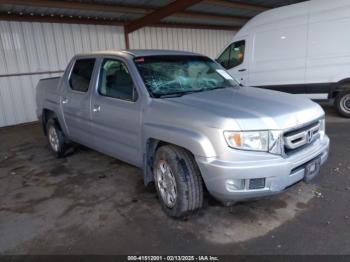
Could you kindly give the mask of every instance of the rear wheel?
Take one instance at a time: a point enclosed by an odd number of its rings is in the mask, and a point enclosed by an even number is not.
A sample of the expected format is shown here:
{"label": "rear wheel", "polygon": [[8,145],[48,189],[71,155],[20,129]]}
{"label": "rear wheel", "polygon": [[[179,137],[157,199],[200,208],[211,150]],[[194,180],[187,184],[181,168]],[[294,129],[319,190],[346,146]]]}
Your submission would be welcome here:
{"label": "rear wheel", "polygon": [[63,133],[54,119],[49,119],[46,124],[47,136],[50,148],[56,155],[58,158],[63,157],[67,148],[67,146],[65,142],[65,137]]}
{"label": "rear wheel", "polygon": [[159,147],[156,153],[153,169],[155,184],[160,201],[163,209],[167,215],[177,218],[186,216],[201,208],[203,204],[203,192],[202,179],[198,168],[192,155],[187,151],[178,147],[169,145]]}
{"label": "rear wheel", "polygon": [[336,97],[335,101],[335,105],[339,114],[345,117],[350,118],[350,91],[346,91],[339,93]]}

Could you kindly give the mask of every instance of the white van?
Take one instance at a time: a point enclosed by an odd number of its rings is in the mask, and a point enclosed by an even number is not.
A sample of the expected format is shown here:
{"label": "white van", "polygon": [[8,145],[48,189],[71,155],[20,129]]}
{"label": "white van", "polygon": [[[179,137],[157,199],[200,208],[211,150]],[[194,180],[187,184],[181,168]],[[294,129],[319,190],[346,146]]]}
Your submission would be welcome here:
{"label": "white van", "polygon": [[323,100],[335,98],[335,104],[340,114],[346,117],[350,117],[350,0],[312,0],[296,4],[270,10],[262,13],[253,18],[234,36],[233,41],[224,50],[217,59],[232,75],[244,85],[254,86],[297,94],[303,94],[312,99]]}

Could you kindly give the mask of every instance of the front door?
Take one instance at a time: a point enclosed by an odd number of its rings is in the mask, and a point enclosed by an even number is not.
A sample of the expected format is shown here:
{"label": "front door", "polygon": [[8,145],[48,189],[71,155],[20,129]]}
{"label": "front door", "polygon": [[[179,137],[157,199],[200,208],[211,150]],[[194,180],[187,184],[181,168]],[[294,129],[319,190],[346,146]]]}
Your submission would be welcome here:
{"label": "front door", "polygon": [[93,136],[91,132],[91,109],[90,105],[91,101],[91,89],[95,62],[95,58],[84,58],[80,59],[77,59],[74,64],[64,90],[60,100],[62,107],[65,123],[67,127],[69,137],[74,141],[88,146],[92,146]]}
{"label": "front door", "polygon": [[123,61],[113,58],[104,58],[101,64],[97,89],[94,94],[92,101],[92,127],[94,131],[95,139],[95,148],[104,153],[138,166],[142,166],[142,157],[140,148],[141,134],[140,118],[141,112],[141,106],[140,99],[137,99],[137,93],[127,66]]}
{"label": "front door", "polygon": [[243,85],[248,85],[248,63],[245,57],[245,53],[246,41],[244,40],[239,40],[230,44],[223,52],[218,58],[217,60],[230,74],[232,76],[237,80]]}

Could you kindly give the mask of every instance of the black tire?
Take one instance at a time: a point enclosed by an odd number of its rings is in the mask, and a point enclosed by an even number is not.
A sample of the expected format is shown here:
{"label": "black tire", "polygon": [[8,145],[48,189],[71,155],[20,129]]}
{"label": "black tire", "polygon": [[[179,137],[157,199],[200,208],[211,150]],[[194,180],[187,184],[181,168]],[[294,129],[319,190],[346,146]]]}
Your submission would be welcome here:
{"label": "black tire", "polygon": [[[50,148],[55,154],[58,158],[64,157],[67,148],[67,144],[65,142],[65,137],[58,124],[54,119],[49,119],[46,124],[46,127],[48,142]],[[51,135],[53,135],[49,132],[52,132],[51,129],[57,134],[57,147],[55,147],[50,139],[52,138]]]}
{"label": "black tire", "polygon": [[[184,217],[191,214],[202,207],[203,203],[203,189],[202,180],[199,169],[192,155],[187,151],[178,147],[170,145],[165,145],[157,149],[154,162],[153,169],[156,190],[163,209],[168,216],[175,218]],[[157,173],[160,167],[158,166],[165,161],[167,163],[171,170],[176,183],[176,201],[173,202],[174,206],[170,207],[167,205],[162,196],[160,187],[157,180]]]}
{"label": "black tire", "polygon": [[345,91],[338,94],[335,99],[335,105],[338,112],[338,113],[344,117],[350,118],[350,91]]}

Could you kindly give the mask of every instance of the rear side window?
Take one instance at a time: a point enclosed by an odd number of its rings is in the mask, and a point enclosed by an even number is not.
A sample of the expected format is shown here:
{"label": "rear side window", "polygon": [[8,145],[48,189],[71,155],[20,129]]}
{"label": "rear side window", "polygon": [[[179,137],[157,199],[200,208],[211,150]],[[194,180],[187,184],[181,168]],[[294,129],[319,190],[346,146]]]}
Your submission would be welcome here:
{"label": "rear side window", "polygon": [[230,69],[239,65],[243,62],[244,58],[245,46],[245,42],[243,39],[242,41],[238,41],[233,43],[225,49],[225,50],[220,56],[217,60],[225,69]]}
{"label": "rear side window", "polygon": [[70,77],[69,82],[71,89],[77,91],[82,92],[86,92],[88,91],[92,75],[95,62],[95,59],[77,59],[75,63],[72,71]]}

